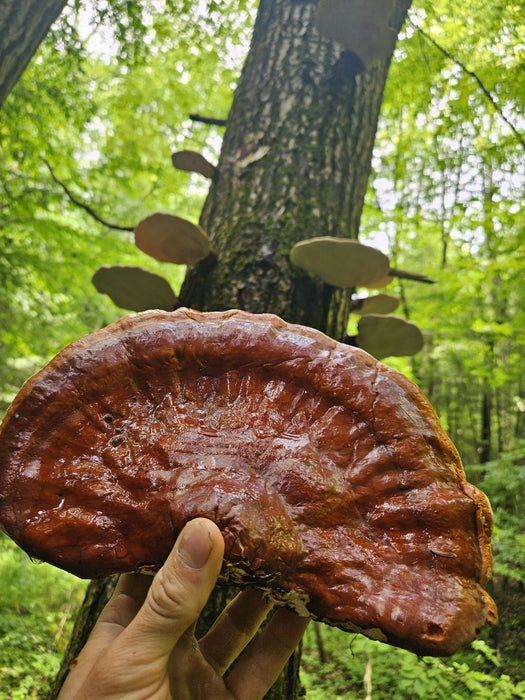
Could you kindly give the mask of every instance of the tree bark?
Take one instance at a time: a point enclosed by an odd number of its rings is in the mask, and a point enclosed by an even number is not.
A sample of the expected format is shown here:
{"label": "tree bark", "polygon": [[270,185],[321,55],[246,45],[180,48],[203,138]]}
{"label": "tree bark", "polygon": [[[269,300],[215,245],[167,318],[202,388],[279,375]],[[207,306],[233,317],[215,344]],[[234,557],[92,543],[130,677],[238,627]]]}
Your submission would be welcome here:
{"label": "tree bark", "polygon": [[67,0],[1,0],[0,5],[0,106],[1,106],[21,76],[38,47],[48,32],[50,27],[60,14],[66,4]]}
{"label": "tree bark", "polygon": [[[315,27],[316,0],[261,0],[251,46],[229,115],[218,170],[203,209],[200,223],[209,235],[219,260],[213,269],[190,269],[180,294],[183,304],[202,311],[238,308],[257,313],[274,312],[288,321],[313,326],[340,340],[345,336],[352,290],[337,290],[316,280],[290,264],[288,253],[299,240],[324,235],[357,239],[382,97],[390,60],[381,61],[360,73],[354,56],[334,42],[320,36]],[[299,670],[300,653],[296,653],[267,698],[294,700],[300,695]],[[55,698],[69,664],[81,649],[95,620],[82,618],[61,670],[61,677],[49,698]],[[216,589],[201,618],[200,629],[206,629],[222,609],[229,595],[224,589]],[[392,23],[399,31],[412,0],[395,0]],[[103,588],[108,592],[105,582],[91,582],[87,599]]]}
{"label": "tree bark", "polygon": [[479,460],[480,464],[484,464],[490,461],[491,457],[492,435],[492,390],[486,378],[483,383],[483,390],[481,400],[480,438],[478,452],[479,450]]}

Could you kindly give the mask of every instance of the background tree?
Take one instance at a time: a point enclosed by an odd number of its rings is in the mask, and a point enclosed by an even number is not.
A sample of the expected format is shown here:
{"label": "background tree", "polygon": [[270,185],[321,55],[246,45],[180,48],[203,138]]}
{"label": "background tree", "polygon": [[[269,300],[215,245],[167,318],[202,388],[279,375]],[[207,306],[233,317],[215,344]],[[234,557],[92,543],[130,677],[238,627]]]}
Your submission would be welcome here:
{"label": "background tree", "polygon": [[65,5],[67,0],[47,0],[40,2],[33,0],[4,0],[0,6],[0,107],[3,102],[22,74],[34,53]]}

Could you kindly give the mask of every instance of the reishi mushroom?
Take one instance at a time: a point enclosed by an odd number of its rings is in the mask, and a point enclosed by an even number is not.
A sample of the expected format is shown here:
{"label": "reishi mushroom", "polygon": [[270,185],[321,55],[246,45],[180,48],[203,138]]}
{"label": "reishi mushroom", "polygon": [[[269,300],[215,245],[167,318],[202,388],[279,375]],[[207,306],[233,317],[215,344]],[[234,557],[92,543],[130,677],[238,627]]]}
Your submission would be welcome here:
{"label": "reishi mushroom", "polygon": [[194,266],[209,255],[211,251],[209,238],[202,228],[183,218],[169,214],[157,213],[143,219],[135,229],[135,244],[140,250],[159,261]]}
{"label": "reishi mushroom", "polygon": [[397,34],[390,22],[393,11],[393,0],[319,0],[316,21],[316,25],[320,34],[340,43],[343,47],[357,55],[365,68],[377,60],[386,59],[392,52],[396,42]]}
{"label": "reishi mushroom", "polygon": [[111,266],[103,265],[95,272],[92,278],[92,283],[99,292],[108,295],[115,305],[131,311],[144,311],[150,309],[159,309],[171,311],[179,305],[178,300],[169,282],[162,276],[138,266],[118,265]]}
{"label": "reishi mushroom", "polygon": [[269,598],[342,629],[356,631],[423,654],[449,654],[472,640],[481,626],[496,619],[495,605],[482,587],[490,575],[492,514],[486,496],[467,482],[458,454],[419,389],[398,372],[380,363],[361,350],[340,344],[315,330],[290,324],[270,314],[254,315],[240,311],[201,313],[181,308],[174,312],[150,311],[130,316],[71,344],[25,384],[5,416],[0,433],[0,524],[28,554],[87,578],[118,572],[159,569],[185,522],[198,515],[212,518],[222,530],[226,547],[223,578],[264,589]]}
{"label": "reishi mushroom", "polygon": [[326,283],[337,287],[348,288],[366,285],[387,276],[390,266],[388,257],[378,250],[354,240],[326,236],[303,240],[295,244],[290,253],[290,259],[293,264],[319,276]]}
{"label": "reishi mushroom", "polygon": [[414,355],[422,349],[424,340],[422,333],[418,326],[414,323],[398,317],[371,313],[360,318],[357,328],[358,334],[355,339],[357,346],[369,353],[379,360],[391,356],[407,356]]}
{"label": "reishi mushroom", "polygon": [[190,172],[195,172],[211,179],[217,174],[217,168],[211,163],[201,154],[192,150],[183,150],[172,153],[172,164],[177,169]]}

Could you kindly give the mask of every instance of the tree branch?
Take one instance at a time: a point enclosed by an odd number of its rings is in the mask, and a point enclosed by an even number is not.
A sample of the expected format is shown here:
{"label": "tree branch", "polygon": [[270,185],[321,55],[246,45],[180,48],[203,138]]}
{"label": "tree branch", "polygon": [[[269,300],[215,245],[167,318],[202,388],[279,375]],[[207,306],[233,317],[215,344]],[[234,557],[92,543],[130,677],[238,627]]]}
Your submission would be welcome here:
{"label": "tree branch", "polygon": [[457,65],[468,75],[474,79],[483,93],[492,105],[495,110],[515,135],[521,145],[525,148],[525,138],[505,115],[490,91],[486,88],[477,74],[473,71],[469,69],[456,57],[438,43],[426,32],[409,18],[409,21],[412,25],[422,36],[445,56],[450,60]]}
{"label": "tree branch", "polygon": [[63,189],[65,193],[72,203],[86,211],[87,213],[99,223],[109,228],[122,231],[134,231],[135,227],[123,226],[117,224],[113,224],[107,221],[97,214],[90,206],[76,198],[76,197],[60,179],[56,175],[53,169],[47,160],[43,158],[43,160],[49,171],[53,180]]}
{"label": "tree branch", "polygon": [[429,284],[434,284],[436,281],[424,275],[417,273],[412,273],[407,271],[396,269],[390,268],[388,274],[390,276],[396,277],[400,279],[406,279],[410,280],[424,283]]}
{"label": "tree branch", "polygon": [[193,121],[196,121],[211,125],[226,126],[227,120],[218,118],[208,117],[192,113],[194,114],[189,114],[189,118]]}

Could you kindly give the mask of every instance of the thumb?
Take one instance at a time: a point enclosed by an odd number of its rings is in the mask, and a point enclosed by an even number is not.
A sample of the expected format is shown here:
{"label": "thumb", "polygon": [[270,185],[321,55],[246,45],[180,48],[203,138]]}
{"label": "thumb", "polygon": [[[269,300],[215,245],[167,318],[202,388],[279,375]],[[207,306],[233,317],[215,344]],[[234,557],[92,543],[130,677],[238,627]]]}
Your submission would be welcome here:
{"label": "thumb", "polygon": [[132,653],[137,661],[157,660],[162,657],[168,657],[181,636],[197,619],[209,596],[214,587],[221,568],[224,549],[224,542],[220,530],[212,521],[202,518],[198,518],[186,524],[181,532],[168,558],[153,580],[144,603],[133,620],[118,638],[128,654]]}

